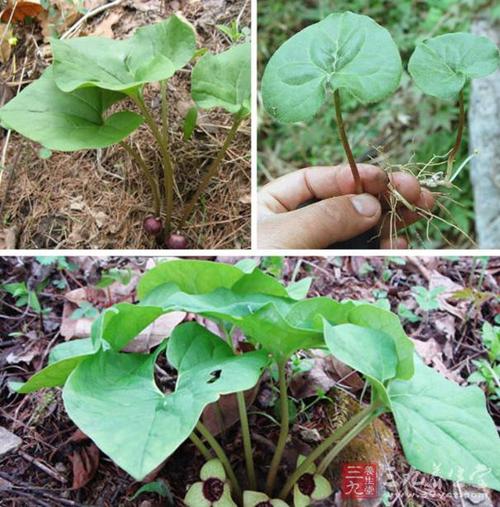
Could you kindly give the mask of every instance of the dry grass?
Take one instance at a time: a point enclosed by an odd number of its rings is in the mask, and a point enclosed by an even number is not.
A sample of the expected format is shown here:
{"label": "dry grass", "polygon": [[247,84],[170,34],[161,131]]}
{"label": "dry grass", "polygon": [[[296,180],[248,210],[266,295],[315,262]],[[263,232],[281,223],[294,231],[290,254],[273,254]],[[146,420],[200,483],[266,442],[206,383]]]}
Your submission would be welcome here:
{"label": "dry grass", "polygon": [[[155,242],[144,234],[141,222],[152,210],[152,200],[149,188],[139,169],[118,145],[105,149],[67,153],[54,153],[49,160],[38,158],[36,145],[13,133],[7,148],[7,168],[18,150],[24,150],[8,187],[9,174],[4,175],[0,188],[0,197],[4,203],[2,222],[19,227],[18,248],[59,248],[126,249],[155,248]],[[250,248],[250,124],[249,120],[241,128],[222,166],[183,232],[192,248]],[[200,115],[198,126],[191,141],[182,140],[182,125],[185,113],[191,105],[189,69],[185,69],[169,81],[171,151],[175,162],[178,188],[173,223],[179,218],[182,202],[189,198],[224,139],[231,122],[230,115],[222,111],[205,112]],[[208,2],[191,0],[182,2],[148,2],[147,6],[135,1],[115,7],[92,19],[77,35],[85,35],[114,11],[121,10],[120,20],[113,28],[115,39],[127,36],[137,27],[160,21],[179,9],[197,27],[198,45],[217,53],[228,48],[229,42],[214,24],[226,24],[240,15],[242,26],[249,25],[250,9],[244,0]],[[23,41],[1,73],[1,79],[12,88],[24,75],[24,80],[37,78],[51,60],[39,34],[33,27],[33,33],[24,37]],[[128,140],[137,147],[156,173],[161,177],[160,159],[152,136],[146,127],[141,127]],[[159,88],[150,85],[145,92],[146,101],[159,121],[160,114]]]}

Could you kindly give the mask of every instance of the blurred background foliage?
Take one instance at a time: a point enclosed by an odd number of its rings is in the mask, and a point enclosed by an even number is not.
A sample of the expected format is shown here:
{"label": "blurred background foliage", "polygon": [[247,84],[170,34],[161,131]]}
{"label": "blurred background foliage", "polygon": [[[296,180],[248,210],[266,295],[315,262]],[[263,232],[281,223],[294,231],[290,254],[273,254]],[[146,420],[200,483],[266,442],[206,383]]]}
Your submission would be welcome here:
{"label": "blurred background foliage", "polygon": [[[405,70],[400,87],[392,97],[377,104],[361,105],[348,95],[343,93],[342,101],[349,137],[355,157],[385,166],[429,161],[435,155],[444,155],[454,144],[458,109],[455,104],[424,96],[411,81],[406,71],[408,60],[417,42],[444,33],[458,31],[468,31],[475,16],[487,16],[496,21],[500,20],[500,3],[489,0],[293,0],[258,0],[258,61],[260,78],[269,58],[287,38],[309,25],[322,19],[332,12],[348,10],[367,15],[389,30],[400,50]],[[315,120],[309,124],[280,125],[263,110],[259,95],[259,181],[262,183],[298,168],[310,165],[329,165],[345,162],[345,156],[337,136],[333,103],[325,104]],[[433,212],[457,227],[435,218],[429,228],[425,220],[409,229],[413,248],[470,248],[472,244],[456,227],[474,237],[474,220],[472,190],[467,166],[455,181],[456,187],[448,191],[440,200],[442,206]],[[465,139],[454,167],[458,167],[468,155],[467,129]],[[468,102],[470,87],[469,83],[465,95]]]}

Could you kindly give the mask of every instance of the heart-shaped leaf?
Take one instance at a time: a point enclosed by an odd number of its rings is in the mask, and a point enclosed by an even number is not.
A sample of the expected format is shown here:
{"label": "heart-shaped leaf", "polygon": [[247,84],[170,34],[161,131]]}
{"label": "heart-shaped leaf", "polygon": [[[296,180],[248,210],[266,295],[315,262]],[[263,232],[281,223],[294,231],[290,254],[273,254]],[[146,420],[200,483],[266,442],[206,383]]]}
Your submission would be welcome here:
{"label": "heart-shaped leaf", "polygon": [[327,97],[327,90],[345,89],[363,103],[379,101],[388,96],[399,86],[402,70],[401,60],[397,47],[388,31],[376,23],[369,17],[348,12],[331,14],[323,20],[304,29],[289,39],[274,53],[265,70],[262,82],[262,95],[264,106],[272,116],[283,122],[307,121],[314,117]]}
{"label": "heart-shaped leaf", "polygon": [[447,479],[500,490],[500,440],[495,426],[488,413],[483,392],[477,387],[463,388],[444,378],[432,369],[424,365],[420,358],[415,357],[415,375],[408,381],[392,381],[388,390],[399,435],[406,457],[411,465],[421,471]]}
{"label": "heart-shaped leaf", "polygon": [[192,26],[185,20],[177,16],[172,16],[163,22],[139,28],[130,39],[122,40],[114,40],[98,37],[84,37],[67,40],[52,39],[55,77],[58,87],[67,92],[83,87],[93,86],[105,89],[130,93],[146,83],[168,79],[178,70],[185,66],[194,55],[196,44],[195,34]]}
{"label": "heart-shaped leaf", "polygon": [[391,336],[381,331],[351,324],[331,325],[325,319],[324,324],[325,340],[327,347],[334,356],[345,364],[365,375],[381,399],[388,406],[389,402],[385,386],[386,381],[395,377],[398,359],[394,342]]}
{"label": "heart-shaped leaf", "polygon": [[157,307],[141,306],[128,303],[119,303],[109,308],[105,313],[101,334],[101,338],[107,341],[112,348],[117,351],[121,350],[142,331],[164,313],[161,308]]}
{"label": "heart-shaped leaf", "polygon": [[206,53],[197,63],[193,69],[192,76],[192,96],[199,108],[210,109],[216,107],[221,107],[231,113],[246,117],[250,112],[251,82],[251,47],[249,42],[235,46],[219,54]]}
{"label": "heart-shaped leaf", "polygon": [[107,108],[126,97],[121,93],[93,88],[86,88],[66,94],[57,87],[53,78],[53,70],[50,66],[40,78],[25,88],[22,92],[0,109],[0,122],[7,128],[15,130],[24,136],[50,149],[64,151],[102,148],[115,144],[128,136],[144,122],[142,117],[130,111],[121,111],[105,117]]}
{"label": "heart-shaped leaf", "polygon": [[204,408],[209,404],[218,400],[219,396],[249,389],[257,383],[262,370],[268,363],[267,354],[261,351],[235,355],[226,343],[196,323],[187,323],[177,327],[170,338],[167,356],[172,365],[178,368],[178,378],[175,392],[164,395],[154,383],[154,365],[162,347],[150,355],[120,353],[109,350],[100,352],[81,363],[70,376],[64,388],[63,397],[67,412],[74,422],[109,456],[136,479],[140,480],[176,450],[191,434]]}
{"label": "heart-shaped leaf", "polygon": [[144,302],[145,297],[158,286],[168,284],[175,285],[179,291],[195,295],[207,294],[221,288],[230,289],[239,294],[255,294],[260,293],[275,296],[288,296],[287,291],[279,281],[257,269],[253,269],[248,272],[242,271],[238,267],[222,263],[214,263],[209,261],[193,260],[174,260],[162,263],[145,273],[138,284],[137,291],[138,298]]}
{"label": "heart-shaped leaf", "polygon": [[299,327],[315,329],[319,331],[323,331],[323,320],[327,320],[330,324],[343,324],[349,322],[349,314],[355,305],[352,301],[338,302],[326,297],[316,297],[297,302],[290,309],[286,316],[287,320],[291,324]]}
{"label": "heart-shaped leaf", "polygon": [[450,33],[426,40],[418,44],[409,61],[408,69],[418,87],[427,94],[444,99],[451,99],[456,98],[468,79],[483,77],[495,72],[498,68],[499,62],[499,52],[495,44],[487,38],[467,33]]}
{"label": "heart-shaped leaf", "polygon": [[72,371],[86,358],[96,353],[98,349],[94,346],[90,338],[86,339],[78,339],[57,345],[50,353],[48,366],[34,374],[27,382],[13,385],[14,389],[20,393],[29,393],[44,388],[62,386]]}
{"label": "heart-shaped leaf", "polygon": [[414,347],[413,342],[409,339],[404,330],[398,317],[393,313],[378,307],[372,304],[358,304],[349,313],[348,320],[350,323],[372,329],[381,331],[390,336],[394,343],[398,358],[396,378],[407,379],[412,378],[414,371],[413,359],[414,355]]}

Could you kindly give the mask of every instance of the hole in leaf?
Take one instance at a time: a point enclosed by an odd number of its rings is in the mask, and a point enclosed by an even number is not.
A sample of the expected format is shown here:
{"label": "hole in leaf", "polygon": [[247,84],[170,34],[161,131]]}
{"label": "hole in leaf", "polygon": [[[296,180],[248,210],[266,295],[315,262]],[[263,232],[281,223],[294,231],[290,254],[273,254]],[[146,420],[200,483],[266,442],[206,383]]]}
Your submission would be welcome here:
{"label": "hole in leaf", "polygon": [[218,370],[215,370],[210,373],[210,379],[206,382],[209,384],[211,384],[218,380],[220,377],[222,372],[219,368]]}

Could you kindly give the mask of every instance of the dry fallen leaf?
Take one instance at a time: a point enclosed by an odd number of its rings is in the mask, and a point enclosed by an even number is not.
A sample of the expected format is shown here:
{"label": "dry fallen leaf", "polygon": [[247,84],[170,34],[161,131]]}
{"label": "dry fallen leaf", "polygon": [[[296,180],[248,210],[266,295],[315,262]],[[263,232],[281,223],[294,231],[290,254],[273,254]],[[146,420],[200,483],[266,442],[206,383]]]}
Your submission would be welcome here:
{"label": "dry fallen leaf", "polygon": [[72,450],[68,453],[68,458],[72,464],[73,474],[73,481],[71,489],[76,490],[81,488],[87,484],[94,476],[98,469],[100,458],[99,451],[95,444],[80,430],[76,430],[67,442],[68,448]]}
{"label": "dry fallen leaf", "polygon": [[18,0],[9,0],[5,9],[0,13],[0,20],[6,23],[10,20],[17,22],[22,22],[28,17],[36,17],[44,11],[44,9],[41,5],[39,0],[32,0],[28,1]]}
{"label": "dry fallen leaf", "polygon": [[123,12],[121,9],[110,12],[101,22],[97,23],[92,31],[88,33],[88,35],[97,36],[101,37],[114,38],[114,33],[112,27],[122,18]]}
{"label": "dry fallen leaf", "polygon": [[[13,36],[13,31],[10,29],[6,31],[6,25],[0,22],[0,35],[5,33],[4,37],[0,41],[0,63],[5,63],[9,60],[12,50],[12,45],[10,41]],[[0,88],[0,106],[6,103],[13,95],[12,90],[7,86],[1,83]],[[7,94],[11,94],[10,98]],[[6,96],[4,99],[4,95]]]}
{"label": "dry fallen leaf", "polygon": [[123,350],[127,352],[142,353],[149,352],[150,349],[156,346],[166,338],[169,337],[174,328],[184,320],[186,316],[186,312],[175,311],[161,316],[152,324],[145,329],[124,348]]}
{"label": "dry fallen leaf", "polygon": [[[239,421],[239,413],[236,395],[232,394],[221,396],[218,402],[208,405],[203,412],[202,418],[203,422],[210,432],[215,436],[230,428]],[[253,389],[244,392],[247,408],[254,403],[260,385],[260,381]]]}
{"label": "dry fallen leaf", "polygon": [[45,42],[49,42],[50,38],[56,35],[61,35],[81,17],[83,12],[89,11],[106,2],[102,0],[85,0],[82,2],[69,2],[66,0],[52,0],[51,3],[52,8],[50,14],[44,10],[38,17],[40,21]]}

